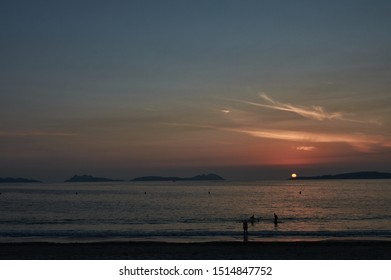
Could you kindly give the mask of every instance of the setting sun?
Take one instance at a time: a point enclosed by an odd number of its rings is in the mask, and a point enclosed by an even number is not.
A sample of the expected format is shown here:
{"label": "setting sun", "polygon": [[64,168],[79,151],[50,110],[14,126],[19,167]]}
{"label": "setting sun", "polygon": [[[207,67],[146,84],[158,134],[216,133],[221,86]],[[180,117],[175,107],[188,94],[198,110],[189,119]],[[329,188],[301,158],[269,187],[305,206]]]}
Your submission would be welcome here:
{"label": "setting sun", "polygon": [[297,177],[297,174],[296,173],[292,173],[291,176],[292,180],[293,179]]}

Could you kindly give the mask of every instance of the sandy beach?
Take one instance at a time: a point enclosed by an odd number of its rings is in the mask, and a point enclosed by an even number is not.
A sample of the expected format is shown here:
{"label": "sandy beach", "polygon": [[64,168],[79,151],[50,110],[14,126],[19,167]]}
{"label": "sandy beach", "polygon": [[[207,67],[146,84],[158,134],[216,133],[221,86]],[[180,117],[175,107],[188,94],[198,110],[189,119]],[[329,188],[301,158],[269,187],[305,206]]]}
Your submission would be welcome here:
{"label": "sandy beach", "polygon": [[391,241],[312,241],[310,242],[220,242],[186,243],[144,242],[108,242],[86,243],[46,243],[42,242],[16,243],[0,243],[0,259],[7,260],[114,260],[137,259],[145,260],[158,259],[198,260],[207,259],[215,260],[222,259],[258,259],[281,260],[391,260]]}

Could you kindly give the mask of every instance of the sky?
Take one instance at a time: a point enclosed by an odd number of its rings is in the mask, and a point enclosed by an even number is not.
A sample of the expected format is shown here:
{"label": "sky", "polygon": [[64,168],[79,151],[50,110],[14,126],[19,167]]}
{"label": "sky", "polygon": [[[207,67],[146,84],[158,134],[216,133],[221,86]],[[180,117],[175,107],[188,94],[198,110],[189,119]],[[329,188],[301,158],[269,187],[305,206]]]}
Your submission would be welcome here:
{"label": "sky", "polygon": [[77,173],[125,179],[149,175],[174,176],[191,176],[202,173],[216,173],[230,180],[259,179],[285,179],[293,172],[304,176],[370,170],[391,172],[391,2],[374,0],[304,1],[148,1],[2,1],[0,14],[0,177],[26,177],[49,181],[62,181]]}

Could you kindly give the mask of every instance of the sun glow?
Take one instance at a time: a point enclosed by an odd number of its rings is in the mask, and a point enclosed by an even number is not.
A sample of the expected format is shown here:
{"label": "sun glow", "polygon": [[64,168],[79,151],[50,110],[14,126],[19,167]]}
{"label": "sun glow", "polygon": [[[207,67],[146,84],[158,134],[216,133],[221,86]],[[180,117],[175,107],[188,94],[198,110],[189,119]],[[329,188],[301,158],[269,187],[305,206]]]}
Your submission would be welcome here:
{"label": "sun glow", "polygon": [[292,179],[294,179],[298,176],[297,175],[296,173],[292,173],[291,176]]}

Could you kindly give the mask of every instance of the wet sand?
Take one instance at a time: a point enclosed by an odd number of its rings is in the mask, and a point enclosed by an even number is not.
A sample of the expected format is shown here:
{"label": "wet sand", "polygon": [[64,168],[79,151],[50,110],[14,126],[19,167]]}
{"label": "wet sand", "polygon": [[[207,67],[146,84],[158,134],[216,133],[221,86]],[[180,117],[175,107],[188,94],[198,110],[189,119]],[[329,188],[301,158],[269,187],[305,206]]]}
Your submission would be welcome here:
{"label": "wet sand", "polygon": [[86,243],[49,243],[39,242],[17,243],[0,243],[0,259],[5,260],[124,260],[129,259],[152,260],[156,259],[173,260],[197,260],[207,259],[214,260],[223,259],[244,260],[249,259],[282,260],[391,260],[391,241],[312,241],[310,242],[220,242],[188,243],[146,242],[108,242]]}

